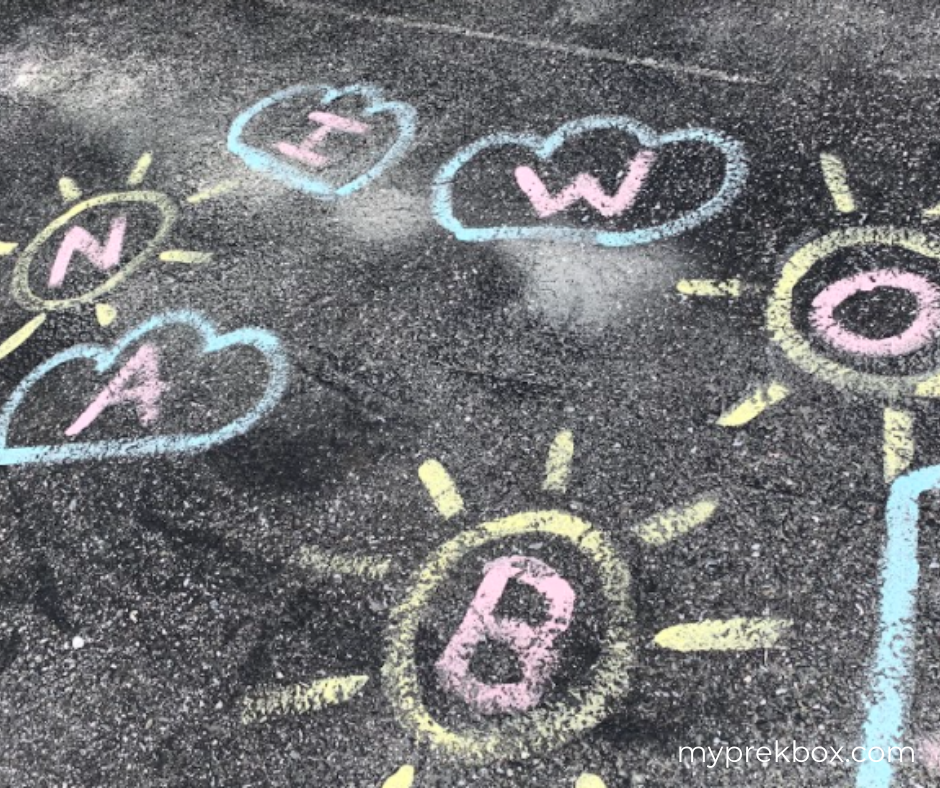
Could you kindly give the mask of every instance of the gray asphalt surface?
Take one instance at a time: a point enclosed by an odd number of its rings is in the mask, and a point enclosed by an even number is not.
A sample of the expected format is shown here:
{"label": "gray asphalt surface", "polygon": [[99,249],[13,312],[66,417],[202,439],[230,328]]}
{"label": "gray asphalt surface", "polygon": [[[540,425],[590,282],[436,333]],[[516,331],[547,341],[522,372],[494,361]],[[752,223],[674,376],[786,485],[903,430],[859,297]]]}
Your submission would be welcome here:
{"label": "gray asphalt surface", "polygon": [[[34,336],[0,363],[2,401],[41,362],[81,342],[109,343],[152,316],[180,308],[204,313],[222,332],[255,325],[280,337],[291,366],[287,393],[249,432],[201,453],[0,467],[0,786],[379,786],[404,764],[415,766],[414,786],[561,787],[591,772],[611,788],[698,786],[851,786],[855,767],[783,764],[690,769],[676,758],[679,746],[762,745],[775,740],[838,748],[859,743],[878,628],[879,573],[888,489],[882,473],[882,397],[847,392],[798,370],[769,339],[763,312],[784,263],[797,249],[837,228],[886,225],[921,229],[923,210],[940,202],[936,41],[940,19],[928,4],[617,2],[344,2],[68,3],[4,0],[0,30],[0,241],[24,245],[62,211],[59,178],[72,178],[88,196],[121,188],[142,152],[153,151],[146,184],[183,205],[169,247],[212,252],[212,263],[150,263],[104,299],[118,314],[111,326],[98,325],[91,305],[52,314]],[[447,757],[403,727],[382,678],[392,615],[430,555],[467,529],[520,511],[567,510],[602,530],[630,572],[633,649],[627,692],[610,703],[600,724],[563,744],[481,764]],[[627,115],[659,131],[705,126],[744,143],[750,168],[745,188],[727,209],[695,229],[652,244],[618,248],[537,241],[461,242],[434,220],[430,199],[436,172],[462,147],[496,131],[547,135],[563,123],[590,115]],[[292,84],[371,84],[417,110],[415,145],[376,181],[347,199],[327,203],[251,170],[225,148],[231,121],[258,100]],[[477,714],[435,679],[434,664],[463,617],[488,561],[514,552],[539,557],[569,579],[580,599],[544,703],[564,706],[589,682],[611,614],[595,568],[561,540],[516,538],[469,553],[430,597],[415,653],[422,698],[442,724],[482,736],[508,721]],[[921,763],[898,770],[895,786],[937,786],[922,743],[940,730],[937,528],[928,496],[921,529],[919,597],[904,744],[920,746]],[[249,350],[194,366],[192,336],[172,334],[164,355],[186,383],[166,410],[178,429],[223,426],[252,405],[265,383]],[[673,652],[653,644],[659,630],[685,622],[740,617],[792,620],[779,648],[735,652]],[[45,381],[10,433],[11,445],[54,440],[105,383],[89,370]],[[507,216],[526,221],[511,166],[536,160],[493,155],[456,182],[457,212],[494,227]],[[243,724],[243,700],[265,691],[350,674],[370,677],[362,692],[345,704]],[[700,151],[684,151],[639,212],[668,218],[718,187],[722,171]],[[652,550],[631,535],[633,524],[706,495],[720,502],[715,517],[683,538]],[[600,135],[560,157],[552,188],[589,169],[612,191],[624,144]],[[898,334],[912,319],[912,304],[896,294],[859,303],[842,317],[857,333],[876,338]],[[380,579],[311,573],[295,560],[302,548],[392,558],[392,569]],[[792,396],[739,430],[715,425],[721,412],[770,379],[786,382]],[[429,458],[446,466],[466,504],[461,515],[441,518],[417,475]],[[914,468],[940,462],[935,402],[912,398],[899,403],[916,417]],[[545,457],[560,430],[571,430],[576,447],[566,493],[543,491]],[[933,261],[888,248],[878,260],[839,259],[823,278],[890,264],[937,278]],[[819,170],[822,151],[844,160],[858,211],[838,214]],[[15,255],[0,259],[0,338],[11,335],[32,316],[12,296]],[[932,344],[897,361],[851,362],[886,378],[931,370],[938,356]],[[681,279],[742,280],[741,298],[686,298],[675,290]],[[142,434],[133,408],[116,409],[101,438]],[[490,681],[514,681],[505,656],[495,652],[473,668]],[[239,187],[194,205],[184,198],[234,178]],[[520,594],[514,615],[537,622],[541,601]],[[585,210],[571,209],[577,227],[616,229]],[[100,239],[108,233],[104,214],[85,225]]]}

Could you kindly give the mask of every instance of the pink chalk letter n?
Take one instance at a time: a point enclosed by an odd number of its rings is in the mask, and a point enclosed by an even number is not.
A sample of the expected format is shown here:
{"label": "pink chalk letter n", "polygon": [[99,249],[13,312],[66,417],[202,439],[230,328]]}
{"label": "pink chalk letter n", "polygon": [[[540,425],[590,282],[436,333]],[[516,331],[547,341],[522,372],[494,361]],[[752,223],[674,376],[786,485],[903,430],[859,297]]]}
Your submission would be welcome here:
{"label": "pink chalk letter n", "polygon": [[[484,578],[461,624],[435,666],[443,688],[458,695],[471,707],[484,714],[527,711],[538,704],[556,660],[553,641],[569,628],[576,595],[570,584],[547,565],[537,559],[521,556],[499,558],[486,565]],[[514,652],[521,668],[522,678],[518,683],[487,684],[472,675],[470,668],[472,658],[479,645],[489,639],[505,644]],[[520,620],[496,618],[494,612],[510,579],[528,585],[545,599],[548,609],[545,621],[535,628]]]}
{"label": "pink chalk letter n", "polygon": [[123,403],[131,403],[135,405],[138,418],[142,425],[149,426],[159,418],[161,396],[170,386],[159,377],[159,360],[158,349],[152,344],[146,343],[137,352],[121,369],[89,406],[67,430],[65,434],[70,437],[78,435],[97,419],[106,408]]}
{"label": "pink chalk letter n", "polygon": [[297,159],[312,167],[317,169],[327,166],[330,160],[324,155],[314,150],[330,133],[334,131],[361,135],[368,132],[369,126],[360,122],[330,113],[315,111],[308,116],[311,121],[320,124],[319,128],[306,137],[298,146],[283,141],[276,144],[276,148],[286,156]]}
{"label": "pink chalk letter n", "polygon": [[49,287],[56,288],[62,284],[73,256],[76,252],[85,255],[99,271],[106,271],[118,264],[121,258],[127,222],[127,217],[123,215],[112,220],[108,239],[104,247],[84,228],[77,226],[70,228],[64,237],[50,272]]}
{"label": "pink chalk letter n", "polygon": [[557,194],[551,194],[535,171],[527,166],[518,166],[515,171],[515,178],[521,190],[527,195],[539,217],[545,219],[565,209],[582,198],[603,216],[609,218],[616,216],[627,210],[634,204],[656,158],[655,151],[645,150],[639,152],[631,162],[626,176],[614,196],[607,194],[594,176],[586,173],[580,174]]}

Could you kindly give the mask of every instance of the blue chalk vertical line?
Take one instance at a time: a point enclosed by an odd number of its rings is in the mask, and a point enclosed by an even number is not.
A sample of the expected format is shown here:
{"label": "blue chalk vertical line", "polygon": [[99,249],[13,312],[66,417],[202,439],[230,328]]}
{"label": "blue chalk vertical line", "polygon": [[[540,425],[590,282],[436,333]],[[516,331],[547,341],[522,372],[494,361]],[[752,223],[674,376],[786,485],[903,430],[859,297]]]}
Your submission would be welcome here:
{"label": "blue chalk vertical line", "polygon": [[[918,543],[919,498],[922,493],[940,486],[940,466],[931,466],[900,477],[893,483],[886,508],[887,539],[881,570],[882,589],[878,646],[870,680],[870,703],[863,731],[865,758],[870,748],[879,747],[887,753],[889,747],[901,747],[911,682],[912,644],[916,613],[916,597],[919,576]],[[890,788],[893,778],[893,765],[886,759],[877,763],[866,759],[859,767],[855,788]]]}

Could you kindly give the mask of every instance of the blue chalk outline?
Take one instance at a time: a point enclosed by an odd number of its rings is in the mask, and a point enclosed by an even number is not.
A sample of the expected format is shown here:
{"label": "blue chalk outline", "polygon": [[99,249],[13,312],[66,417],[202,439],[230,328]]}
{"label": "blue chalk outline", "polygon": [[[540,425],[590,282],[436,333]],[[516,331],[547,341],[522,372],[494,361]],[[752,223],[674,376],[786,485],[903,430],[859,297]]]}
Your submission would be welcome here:
{"label": "blue chalk outline", "polygon": [[[416,135],[417,113],[413,106],[399,101],[386,101],[382,90],[374,85],[356,85],[336,89],[329,85],[296,85],[280,91],[263,99],[237,116],[230,128],[227,142],[229,151],[239,157],[250,169],[269,175],[291,187],[322,200],[330,200],[345,197],[363,188],[377,178],[410,148]],[[270,107],[300,95],[313,94],[323,92],[319,105],[326,106],[345,96],[361,95],[369,102],[363,114],[370,117],[385,112],[392,114],[397,122],[400,136],[382,158],[365,173],[345,184],[338,187],[291,164],[282,157],[247,144],[242,139],[246,127],[253,118]]]}
{"label": "blue chalk outline", "polygon": [[[204,450],[243,434],[274,407],[286,391],[289,375],[289,363],[280,341],[275,335],[262,329],[244,328],[225,334],[217,333],[215,326],[200,314],[189,311],[176,311],[153,317],[124,335],[111,347],[99,345],[79,345],[59,353],[41,364],[20,382],[0,412],[0,465],[47,464],[72,461],[178,453],[191,453]],[[212,433],[162,436],[57,445],[8,447],[8,434],[14,415],[31,388],[50,371],[64,364],[81,359],[94,360],[96,372],[103,373],[115,364],[123,352],[147,334],[176,324],[188,326],[200,334],[204,340],[202,351],[206,355],[237,346],[249,346],[263,355],[269,367],[269,378],[264,394],[251,410],[230,424]]]}
{"label": "blue chalk outline", "polygon": [[[913,658],[911,645],[916,615],[916,594],[919,580],[918,545],[919,495],[940,486],[940,465],[923,468],[898,478],[892,485],[886,509],[886,525],[887,537],[881,570],[882,587],[878,646],[870,677],[870,698],[863,734],[865,749],[900,747],[908,701],[908,689]],[[894,766],[886,761],[874,762],[866,760],[857,773],[856,788],[889,788],[893,780]]]}
{"label": "blue chalk outline", "polygon": [[[500,133],[483,138],[462,149],[441,168],[434,180],[433,195],[433,212],[438,223],[460,240],[472,242],[529,239],[571,242],[592,242],[603,246],[618,247],[647,244],[680,234],[699,225],[724,210],[740,192],[747,178],[747,163],[743,144],[714,130],[699,128],[680,130],[661,135],[638,121],[626,116],[590,116],[566,123],[547,137],[525,134]],[[456,218],[453,208],[453,182],[461,168],[482,151],[491,147],[515,145],[532,149],[540,159],[545,160],[570,138],[598,129],[618,129],[635,136],[642,146],[652,148],[683,142],[697,142],[712,145],[724,153],[726,164],[724,181],[717,194],[689,214],[655,227],[621,231],[601,231],[586,229],[538,226],[500,226],[484,228],[469,228]]]}

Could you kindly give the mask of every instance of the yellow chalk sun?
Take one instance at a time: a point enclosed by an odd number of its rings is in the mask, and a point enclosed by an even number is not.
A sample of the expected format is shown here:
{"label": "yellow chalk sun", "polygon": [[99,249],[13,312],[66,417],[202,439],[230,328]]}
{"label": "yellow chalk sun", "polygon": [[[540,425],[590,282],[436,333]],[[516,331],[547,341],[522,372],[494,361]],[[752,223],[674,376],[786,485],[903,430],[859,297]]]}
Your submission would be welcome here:
{"label": "yellow chalk sun", "polygon": [[[210,262],[211,254],[162,247],[179,216],[179,208],[172,198],[161,192],[140,189],[152,164],[152,156],[149,152],[142,155],[135,164],[127,180],[130,191],[116,192],[85,198],[79,185],[72,178],[64,177],[59,180],[59,193],[67,209],[49,224],[19,252],[19,243],[0,241],[0,257],[16,255],[10,294],[22,308],[36,315],[0,344],[0,360],[25,343],[45,321],[50,313],[95,304],[95,317],[101,326],[109,326],[117,317],[116,308],[99,300],[115,289],[143,265],[155,257],[164,262],[194,264]],[[78,217],[90,210],[104,206],[113,208],[128,204],[148,206],[160,215],[159,228],[142,250],[129,261],[118,266],[115,273],[92,289],[68,298],[56,299],[43,298],[32,291],[30,284],[30,271],[37,257],[59,231],[70,227]],[[188,197],[186,203],[197,204],[231,190],[237,184],[229,181]]]}
{"label": "yellow chalk sun", "polygon": [[[921,374],[891,375],[864,372],[821,354],[794,323],[794,289],[816,265],[843,251],[865,248],[886,249],[914,254],[935,262],[940,260],[940,243],[920,231],[886,226],[839,229],[814,240],[799,249],[786,261],[767,304],[765,321],[771,339],[797,368],[836,387],[878,397],[883,400],[883,474],[888,483],[910,468],[915,451],[913,414],[903,406],[905,398],[935,398],[940,396],[940,373],[935,369]],[[716,422],[719,426],[733,428],[744,426],[789,396],[792,388],[781,380],[771,380],[756,388],[719,416]],[[845,166],[838,156],[823,152],[820,163],[823,178],[837,212],[849,215],[857,210],[857,202],[849,185]],[[687,297],[738,298],[748,289],[739,279],[721,280],[692,279],[679,281],[676,290]],[[889,270],[896,274],[898,269],[881,269],[862,273],[872,277],[868,283],[858,288],[858,292],[891,286],[890,282],[876,283],[875,276]],[[940,204],[922,212],[926,221],[940,217]],[[926,306],[933,312],[936,306],[928,297]],[[866,354],[856,351],[860,359]],[[925,306],[919,299],[919,310]]]}
{"label": "yellow chalk sun", "polygon": [[[523,512],[465,529],[432,553],[409,577],[406,591],[391,614],[387,630],[385,660],[380,672],[385,695],[403,729],[416,744],[449,761],[471,765],[530,757],[555,749],[607,719],[629,689],[629,672],[634,666],[636,632],[629,570],[610,538],[601,530],[575,515],[556,508]],[[431,614],[430,599],[468,553],[482,546],[528,534],[553,537],[584,559],[594,572],[607,610],[606,631],[596,663],[591,669],[584,688],[569,692],[564,701],[540,703],[534,708],[510,715],[491,726],[454,729],[436,719],[423,700],[415,649],[421,625]],[[776,648],[793,622],[775,618],[706,619],[668,626],[653,635],[652,641],[661,648],[684,652],[743,651]],[[242,720],[246,725],[279,716],[312,712],[350,701],[370,684],[369,675],[330,676],[291,686],[250,692],[243,700]],[[708,496],[661,512],[629,529],[632,539],[643,548],[657,549],[693,531],[708,521],[718,509],[718,500]],[[306,547],[294,557],[295,565],[319,578],[351,577],[379,581],[402,571],[399,561],[385,556],[351,555]],[[439,515],[451,523],[464,514],[464,501],[453,479],[441,463],[430,459],[421,465],[417,473]],[[559,432],[548,450],[542,492],[554,497],[567,493],[575,447],[572,432]],[[417,776],[413,763],[391,769],[381,788],[411,788]],[[585,772],[577,780],[574,788],[606,788],[601,775]]]}

